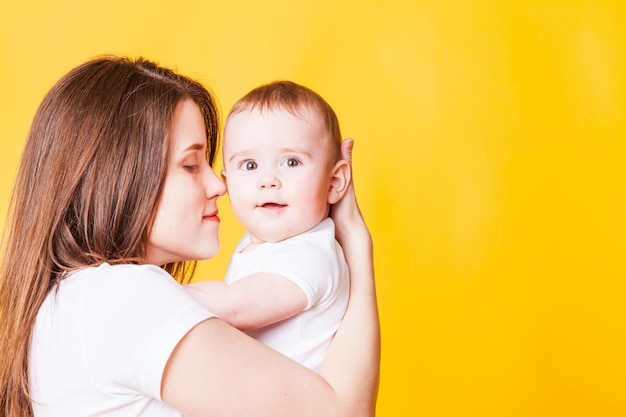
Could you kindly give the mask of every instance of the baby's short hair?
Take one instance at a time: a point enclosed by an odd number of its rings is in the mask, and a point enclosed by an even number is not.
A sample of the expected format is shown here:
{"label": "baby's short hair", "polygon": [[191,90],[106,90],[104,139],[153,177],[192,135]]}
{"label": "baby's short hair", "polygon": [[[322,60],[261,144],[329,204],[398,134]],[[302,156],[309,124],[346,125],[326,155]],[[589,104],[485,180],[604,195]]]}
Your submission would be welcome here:
{"label": "baby's short hair", "polygon": [[331,163],[337,162],[341,157],[340,145],[342,140],[338,119],[332,107],[317,93],[306,87],[291,81],[279,80],[255,88],[244,96],[233,105],[228,117],[246,111],[255,110],[260,112],[277,109],[284,110],[298,117],[302,117],[302,110],[311,110],[322,119],[330,140],[329,146]]}

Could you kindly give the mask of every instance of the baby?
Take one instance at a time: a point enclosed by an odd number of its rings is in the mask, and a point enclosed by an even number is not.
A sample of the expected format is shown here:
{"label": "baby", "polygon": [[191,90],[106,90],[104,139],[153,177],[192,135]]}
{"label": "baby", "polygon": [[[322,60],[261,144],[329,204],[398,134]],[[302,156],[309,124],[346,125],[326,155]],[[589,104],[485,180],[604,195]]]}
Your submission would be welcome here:
{"label": "baby", "polygon": [[341,320],[348,302],[349,276],[341,247],[335,239],[334,222],[328,217],[330,205],[342,199],[350,180],[350,166],[340,156],[341,136],[337,117],[325,100],[312,90],[289,81],[278,81],[254,89],[238,101],[229,113],[225,127],[223,150],[224,169],[223,173],[234,212],[247,231],[239,243],[231,259],[224,282],[208,281],[191,284],[186,287],[191,295],[224,320],[260,341],[313,370],[317,369]]}

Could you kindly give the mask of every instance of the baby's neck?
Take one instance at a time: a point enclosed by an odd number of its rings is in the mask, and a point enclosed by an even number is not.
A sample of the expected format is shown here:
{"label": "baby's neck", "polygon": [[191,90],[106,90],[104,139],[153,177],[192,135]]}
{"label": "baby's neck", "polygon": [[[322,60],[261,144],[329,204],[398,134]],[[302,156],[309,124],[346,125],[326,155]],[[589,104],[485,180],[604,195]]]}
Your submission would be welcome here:
{"label": "baby's neck", "polygon": [[244,253],[252,251],[264,243],[266,242],[251,242],[243,248],[240,252],[240,253]]}

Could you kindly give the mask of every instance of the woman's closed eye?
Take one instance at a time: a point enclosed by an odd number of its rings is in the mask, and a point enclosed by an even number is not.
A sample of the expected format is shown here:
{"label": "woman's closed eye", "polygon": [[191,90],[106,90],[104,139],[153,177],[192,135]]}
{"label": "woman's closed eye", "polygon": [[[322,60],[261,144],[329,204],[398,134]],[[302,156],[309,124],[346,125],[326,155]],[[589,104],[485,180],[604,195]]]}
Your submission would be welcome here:
{"label": "woman's closed eye", "polygon": [[195,172],[199,170],[200,169],[200,165],[196,164],[187,164],[183,165],[183,167],[186,171],[191,172]]}

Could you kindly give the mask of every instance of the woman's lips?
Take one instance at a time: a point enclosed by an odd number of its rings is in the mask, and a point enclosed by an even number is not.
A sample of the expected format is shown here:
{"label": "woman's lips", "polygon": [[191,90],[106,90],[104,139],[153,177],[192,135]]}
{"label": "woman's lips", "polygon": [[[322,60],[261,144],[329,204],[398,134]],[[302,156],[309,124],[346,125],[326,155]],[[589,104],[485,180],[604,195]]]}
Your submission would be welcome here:
{"label": "woman's lips", "polygon": [[218,216],[218,212],[216,210],[216,212],[205,215],[204,215],[202,219],[205,221],[214,221],[219,222],[220,220]]}

